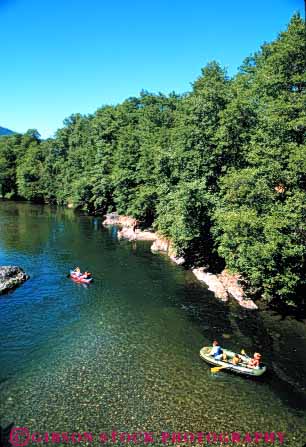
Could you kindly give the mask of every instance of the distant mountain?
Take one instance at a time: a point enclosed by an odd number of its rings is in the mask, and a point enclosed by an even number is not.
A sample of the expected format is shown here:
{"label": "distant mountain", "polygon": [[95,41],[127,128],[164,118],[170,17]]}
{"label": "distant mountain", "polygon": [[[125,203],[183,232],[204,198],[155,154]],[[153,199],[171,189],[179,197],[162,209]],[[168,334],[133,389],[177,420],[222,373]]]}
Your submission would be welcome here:
{"label": "distant mountain", "polygon": [[13,134],[14,132],[6,128],[0,126],[0,136],[9,135]]}

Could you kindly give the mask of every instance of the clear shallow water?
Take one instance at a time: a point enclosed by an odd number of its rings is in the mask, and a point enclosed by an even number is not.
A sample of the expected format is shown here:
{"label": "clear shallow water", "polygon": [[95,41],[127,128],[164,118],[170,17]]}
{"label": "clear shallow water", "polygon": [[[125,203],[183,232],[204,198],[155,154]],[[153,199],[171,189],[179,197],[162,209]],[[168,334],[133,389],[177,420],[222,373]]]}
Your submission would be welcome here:
{"label": "clear shallow water", "polygon": [[[306,332],[305,325],[292,321],[279,322],[277,317],[267,313],[249,313],[233,304],[229,306],[220,303],[187,272],[173,264],[165,256],[151,255],[148,243],[117,242],[116,228],[102,229],[100,219],[77,215],[69,210],[57,210],[44,206],[0,202],[0,265],[21,265],[32,278],[9,295],[0,297],[0,423],[4,425],[13,421],[18,426],[27,426],[32,431],[87,431],[95,433],[116,431],[172,431],[208,431],[227,432],[282,431],[287,433],[285,446],[302,447],[306,441]],[[269,374],[258,381],[224,373],[211,375],[209,367],[199,357],[199,349],[217,336],[225,347],[235,350],[244,349],[251,353],[256,349],[261,351],[270,368]],[[96,281],[89,288],[76,284],[66,277],[70,267],[78,265],[93,272]]]}

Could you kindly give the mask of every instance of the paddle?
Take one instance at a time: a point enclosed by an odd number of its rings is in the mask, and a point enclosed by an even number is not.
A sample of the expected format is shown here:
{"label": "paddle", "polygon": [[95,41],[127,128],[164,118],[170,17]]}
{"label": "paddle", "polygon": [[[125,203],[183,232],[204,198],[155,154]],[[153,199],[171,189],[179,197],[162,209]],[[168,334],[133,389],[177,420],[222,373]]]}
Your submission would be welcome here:
{"label": "paddle", "polygon": [[228,365],[223,365],[225,366],[215,367],[211,368],[211,372],[214,373],[218,372],[223,369],[225,369],[229,367]]}

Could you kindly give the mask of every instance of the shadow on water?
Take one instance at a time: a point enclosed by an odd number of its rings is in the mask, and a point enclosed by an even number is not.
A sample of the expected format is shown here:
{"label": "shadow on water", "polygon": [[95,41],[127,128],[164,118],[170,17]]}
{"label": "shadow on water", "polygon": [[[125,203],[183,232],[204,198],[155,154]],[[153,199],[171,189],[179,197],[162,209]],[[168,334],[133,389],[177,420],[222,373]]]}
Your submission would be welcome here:
{"label": "shadow on water", "polygon": [[[306,366],[304,352],[306,352],[306,326],[304,329],[305,337],[303,341],[304,345],[303,355],[300,360],[305,362],[293,369],[291,365],[297,365],[297,361],[294,347],[293,345],[291,357],[284,357],[280,349],[275,349],[274,334],[265,326],[266,321],[258,311],[249,311],[242,308],[236,303],[225,304],[215,298],[206,288],[195,281],[190,272],[186,272],[185,285],[181,288],[180,292],[173,300],[173,304],[183,310],[191,321],[199,322],[203,336],[203,346],[205,341],[211,344],[212,340],[216,339],[225,347],[239,353],[243,348],[250,357],[254,351],[260,351],[265,359],[265,363],[268,367],[267,372],[261,377],[255,378],[249,377],[239,378],[239,380],[255,381],[260,384],[267,385],[281,398],[286,405],[290,405],[294,410],[306,410],[305,370]],[[226,381],[225,376],[230,373],[231,379],[234,373],[221,372],[216,375]],[[282,369],[283,364],[291,370],[287,374]],[[292,341],[288,336],[286,340],[287,345],[292,345]],[[281,322],[278,331],[282,330]],[[274,314],[268,312],[269,317]]]}

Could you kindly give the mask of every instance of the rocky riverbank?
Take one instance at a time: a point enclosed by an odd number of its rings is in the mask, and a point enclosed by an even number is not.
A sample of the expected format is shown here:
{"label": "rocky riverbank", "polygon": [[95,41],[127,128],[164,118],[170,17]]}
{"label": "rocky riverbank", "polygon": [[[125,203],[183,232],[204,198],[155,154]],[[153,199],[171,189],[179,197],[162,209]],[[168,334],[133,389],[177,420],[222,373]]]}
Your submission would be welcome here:
{"label": "rocky riverbank", "polygon": [[[225,302],[229,301],[230,297],[234,298],[242,307],[249,309],[258,309],[257,305],[250,299],[246,298],[245,293],[240,284],[241,276],[231,274],[226,268],[219,274],[213,274],[207,271],[207,268],[202,267],[192,269],[193,274],[197,277],[198,280],[204,283],[208,286],[209,290],[213,292],[217,298]],[[177,256],[173,247],[170,241],[164,238],[157,238],[151,246],[151,252],[166,252],[170,258],[179,265],[183,265],[185,262],[185,258]]]}
{"label": "rocky riverbank", "polygon": [[179,265],[183,265],[185,263],[185,259],[182,257],[178,257],[174,248],[171,242],[171,241],[161,237],[157,237],[151,247],[151,251],[154,253],[161,252],[165,252],[169,256],[172,261]]}
{"label": "rocky riverbank", "polygon": [[[170,240],[168,240],[151,231],[142,231],[137,228],[137,220],[131,217],[118,215],[117,213],[109,213],[103,223],[105,225],[118,225],[122,228],[118,232],[118,239],[128,239],[129,241],[144,240],[153,241],[151,248],[152,253],[163,252],[170,257],[172,261],[179,265],[183,265],[186,260],[182,257],[178,257]],[[243,307],[249,309],[258,309],[257,305],[250,299],[246,298],[245,293],[239,282],[241,276],[231,274],[226,268],[219,274],[213,274],[209,272],[203,267],[191,269],[193,273],[199,281],[204,282],[215,295],[219,299],[226,302],[232,297]]]}
{"label": "rocky riverbank", "polygon": [[122,228],[118,231],[118,239],[127,239],[130,241],[140,240],[155,241],[157,237],[156,233],[148,230],[143,231],[136,227],[138,223],[137,220],[131,217],[118,215],[117,213],[111,213],[107,214],[105,220],[103,221],[103,225],[117,225]]}
{"label": "rocky riverbank", "polygon": [[17,287],[28,279],[29,279],[29,277],[20,267],[14,266],[1,266],[0,269],[0,295],[5,293],[12,289],[13,289]]}
{"label": "rocky riverbank", "polygon": [[245,293],[239,282],[241,278],[239,275],[234,275],[230,273],[226,268],[219,274],[213,274],[208,272],[203,268],[199,267],[192,270],[197,279],[205,283],[212,292],[214,292],[215,296],[223,301],[228,301],[230,297],[234,298],[242,307],[249,309],[258,309],[257,305],[256,305],[252,299],[246,298]]}

